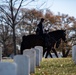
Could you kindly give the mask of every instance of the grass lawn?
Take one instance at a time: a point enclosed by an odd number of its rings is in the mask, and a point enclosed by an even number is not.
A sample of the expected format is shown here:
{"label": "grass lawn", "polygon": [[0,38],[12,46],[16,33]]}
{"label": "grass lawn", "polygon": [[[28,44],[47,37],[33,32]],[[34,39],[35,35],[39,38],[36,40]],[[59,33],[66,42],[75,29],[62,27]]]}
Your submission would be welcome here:
{"label": "grass lawn", "polygon": [[[48,59],[43,58],[41,64],[40,62],[40,67],[37,67],[35,73],[36,74],[30,74],[33,75],[76,75],[76,65],[72,60],[72,58],[46,58]],[[12,62],[14,61],[10,59],[8,60],[4,59],[6,60],[2,60],[2,61],[7,62],[7,61]]]}
{"label": "grass lawn", "polygon": [[36,71],[35,74],[30,74],[33,75],[76,75],[76,65],[72,60],[71,58],[50,58],[46,59],[44,57],[41,63],[41,66],[37,68],[36,67]]}

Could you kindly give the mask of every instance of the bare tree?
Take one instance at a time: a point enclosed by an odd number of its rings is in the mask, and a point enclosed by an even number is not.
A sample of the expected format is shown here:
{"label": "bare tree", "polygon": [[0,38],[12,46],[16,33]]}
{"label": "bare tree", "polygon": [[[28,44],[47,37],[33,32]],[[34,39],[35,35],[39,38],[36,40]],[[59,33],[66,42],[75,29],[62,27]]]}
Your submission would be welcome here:
{"label": "bare tree", "polygon": [[33,31],[34,33],[37,25],[38,20],[39,21],[42,16],[43,18],[43,12],[41,11],[39,11],[35,9],[30,9],[32,10],[28,10],[23,12],[24,14],[24,18],[22,20],[21,24],[23,27],[23,28],[27,29],[27,32],[28,30],[30,35]]}
{"label": "bare tree", "polygon": [[[0,42],[3,47],[3,52],[6,56],[7,54],[7,45],[6,47],[7,41],[9,38],[10,33],[9,32],[9,26],[7,26],[7,25],[3,23],[3,19],[1,19],[0,22]],[[0,17],[1,17],[1,16],[0,15]]]}
{"label": "bare tree", "polygon": [[[7,25],[11,26],[12,29],[13,31],[13,45],[14,45],[14,55],[16,55],[16,36],[15,36],[15,27],[16,27],[16,25],[18,25],[21,20],[23,18],[23,16],[21,17],[19,13],[20,12],[20,9],[24,5],[24,6],[35,0],[31,0],[25,4],[25,5],[24,4],[27,0],[2,0],[0,5],[0,13],[2,13],[3,17],[2,18],[4,19],[3,21],[4,21],[4,24],[7,24]],[[1,18],[1,17],[0,17]],[[0,19],[1,20],[1,19]]]}

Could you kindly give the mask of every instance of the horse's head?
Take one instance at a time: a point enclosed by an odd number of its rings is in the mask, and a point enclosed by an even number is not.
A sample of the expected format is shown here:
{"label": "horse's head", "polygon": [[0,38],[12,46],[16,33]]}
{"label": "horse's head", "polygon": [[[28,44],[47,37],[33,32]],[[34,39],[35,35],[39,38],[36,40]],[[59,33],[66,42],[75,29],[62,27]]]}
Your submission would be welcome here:
{"label": "horse's head", "polygon": [[68,42],[66,40],[66,30],[62,30],[62,39],[64,42]]}

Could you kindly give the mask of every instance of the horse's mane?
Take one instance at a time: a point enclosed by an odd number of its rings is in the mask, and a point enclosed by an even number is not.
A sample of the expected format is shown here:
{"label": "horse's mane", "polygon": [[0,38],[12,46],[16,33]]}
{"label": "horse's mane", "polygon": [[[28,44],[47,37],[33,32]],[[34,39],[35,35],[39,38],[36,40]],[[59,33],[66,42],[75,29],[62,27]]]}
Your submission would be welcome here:
{"label": "horse's mane", "polygon": [[66,31],[64,30],[57,30],[47,33],[52,36],[56,36],[57,34],[57,36],[61,35]]}
{"label": "horse's mane", "polygon": [[64,32],[66,30],[57,30],[53,31],[49,32],[49,33],[53,33]]}

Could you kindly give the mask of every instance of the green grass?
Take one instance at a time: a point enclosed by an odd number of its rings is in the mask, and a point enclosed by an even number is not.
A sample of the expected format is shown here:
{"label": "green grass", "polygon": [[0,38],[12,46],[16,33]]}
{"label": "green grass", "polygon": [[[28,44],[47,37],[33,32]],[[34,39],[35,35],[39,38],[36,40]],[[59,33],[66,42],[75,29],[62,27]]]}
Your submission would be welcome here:
{"label": "green grass", "polygon": [[44,57],[41,63],[41,65],[38,69],[37,67],[36,70],[35,74],[30,74],[33,75],[76,75],[76,66],[74,62],[73,62],[71,58],[52,58],[44,59]]}

